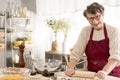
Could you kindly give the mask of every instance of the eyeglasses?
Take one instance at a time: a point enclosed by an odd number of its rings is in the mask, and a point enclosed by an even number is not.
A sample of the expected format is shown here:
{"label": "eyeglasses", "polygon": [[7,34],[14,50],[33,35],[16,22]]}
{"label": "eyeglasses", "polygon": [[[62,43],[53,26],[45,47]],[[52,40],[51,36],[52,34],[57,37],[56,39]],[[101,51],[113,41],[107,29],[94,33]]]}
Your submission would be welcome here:
{"label": "eyeglasses", "polygon": [[99,20],[101,16],[102,15],[97,15],[93,17],[88,17],[86,18],[90,21],[93,21],[94,19]]}

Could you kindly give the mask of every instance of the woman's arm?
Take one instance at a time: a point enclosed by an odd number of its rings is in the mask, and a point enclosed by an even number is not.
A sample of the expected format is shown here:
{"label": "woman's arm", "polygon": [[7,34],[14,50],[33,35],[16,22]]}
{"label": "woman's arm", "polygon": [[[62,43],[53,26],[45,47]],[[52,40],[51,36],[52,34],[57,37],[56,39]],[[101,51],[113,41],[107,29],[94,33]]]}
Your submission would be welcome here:
{"label": "woman's arm", "polygon": [[72,76],[75,72],[74,68],[77,62],[77,60],[73,59],[71,59],[67,67],[67,71],[66,69],[65,74],[68,76]]}
{"label": "woman's arm", "polygon": [[109,59],[108,63],[107,63],[103,69],[103,71],[107,72],[109,74],[114,68],[118,63],[118,61],[114,59]]}
{"label": "woman's arm", "polygon": [[68,68],[74,69],[75,65],[76,67],[77,60],[75,59],[71,59],[69,65],[68,63]]}
{"label": "woman's arm", "polygon": [[114,68],[116,65],[117,67],[118,61],[114,59],[109,59],[108,63],[106,64],[102,70],[103,71],[98,71],[96,75],[94,75],[101,79],[104,79],[106,75],[110,73]]}
{"label": "woman's arm", "polygon": [[70,61],[68,65],[67,64],[68,67],[66,71],[65,72],[66,75],[71,76],[74,74],[75,70],[74,69],[78,61],[83,58],[83,53],[84,55],[85,50],[88,40],[88,38],[91,28],[89,30],[89,27],[84,27],[86,28],[83,28],[76,43],[73,50],[72,51],[70,55]]}

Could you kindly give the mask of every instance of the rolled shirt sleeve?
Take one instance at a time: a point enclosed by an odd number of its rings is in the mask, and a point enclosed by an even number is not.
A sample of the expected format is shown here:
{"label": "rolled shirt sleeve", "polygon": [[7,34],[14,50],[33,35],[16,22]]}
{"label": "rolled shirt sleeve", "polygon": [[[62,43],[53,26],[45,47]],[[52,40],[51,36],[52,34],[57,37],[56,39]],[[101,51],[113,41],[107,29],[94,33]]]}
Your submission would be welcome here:
{"label": "rolled shirt sleeve", "polygon": [[70,59],[76,59],[78,61],[83,58],[83,55],[85,51],[86,46],[88,39],[87,41],[88,35],[89,30],[88,33],[86,27],[84,27],[81,32],[77,41],[72,52],[71,53]]}
{"label": "rolled shirt sleeve", "polygon": [[110,55],[109,59],[114,59],[119,61],[120,63],[120,31],[116,28],[115,28],[111,31],[109,32],[111,32],[110,35],[111,33],[109,40],[109,45],[110,47],[109,46],[110,50],[109,51]]}

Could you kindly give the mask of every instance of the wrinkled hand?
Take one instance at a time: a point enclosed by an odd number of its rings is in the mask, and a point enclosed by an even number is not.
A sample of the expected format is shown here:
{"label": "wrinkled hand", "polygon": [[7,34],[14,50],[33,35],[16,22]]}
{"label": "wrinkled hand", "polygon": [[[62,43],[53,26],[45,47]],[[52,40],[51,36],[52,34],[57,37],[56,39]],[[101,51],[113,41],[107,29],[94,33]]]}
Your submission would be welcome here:
{"label": "wrinkled hand", "polygon": [[64,75],[71,76],[75,73],[75,70],[71,68],[68,68],[64,73],[66,74]]}
{"label": "wrinkled hand", "polygon": [[98,77],[100,79],[105,79],[106,75],[107,77],[107,72],[103,71],[98,71],[95,75],[95,77]]}

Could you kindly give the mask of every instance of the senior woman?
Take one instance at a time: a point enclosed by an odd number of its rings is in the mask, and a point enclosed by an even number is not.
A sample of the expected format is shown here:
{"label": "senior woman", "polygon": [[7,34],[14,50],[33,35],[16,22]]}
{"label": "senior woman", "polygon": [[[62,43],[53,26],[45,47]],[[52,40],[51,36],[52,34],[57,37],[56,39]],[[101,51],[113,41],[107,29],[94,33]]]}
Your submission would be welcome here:
{"label": "senior woman", "polygon": [[82,57],[84,53],[86,54],[87,58],[88,65],[87,66],[88,71],[91,71],[96,72],[96,76],[101,79],[103,79],[108,75],[119,77],[120,77],[120,68],[119,64],[120,60],[120,43],[119,45],[120,39],[120,34],[118,29],[110,25],[109,25],[103,21],[104,17],[104,7],[100,4],[96,2],[95,2],[87,6],[87,7],[83,14],[90,24],[90,25],[87,26],[83,28],[76,44],[72,52],[70,57],[70,61],[68,65],[68,69],[65,72],[66,75],[71,76],[75,73],[75,72],[74,68],[76,64]]}

